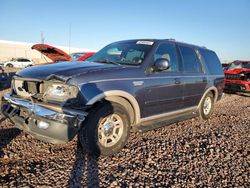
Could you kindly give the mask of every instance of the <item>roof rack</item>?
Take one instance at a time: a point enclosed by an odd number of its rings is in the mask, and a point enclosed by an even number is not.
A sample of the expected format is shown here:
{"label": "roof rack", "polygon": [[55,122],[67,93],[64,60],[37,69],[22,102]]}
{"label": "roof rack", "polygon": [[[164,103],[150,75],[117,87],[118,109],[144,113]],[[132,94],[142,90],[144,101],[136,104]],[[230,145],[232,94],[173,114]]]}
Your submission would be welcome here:
{"label": "roof rack", "polygon": [[194,46],[201,48],[208,49],[206,46],[201,46],[193,44],[192,44],[185,42],[178,41],[173,38],[168,38],[170,39],[166,39],[166,40],[180,43]]}

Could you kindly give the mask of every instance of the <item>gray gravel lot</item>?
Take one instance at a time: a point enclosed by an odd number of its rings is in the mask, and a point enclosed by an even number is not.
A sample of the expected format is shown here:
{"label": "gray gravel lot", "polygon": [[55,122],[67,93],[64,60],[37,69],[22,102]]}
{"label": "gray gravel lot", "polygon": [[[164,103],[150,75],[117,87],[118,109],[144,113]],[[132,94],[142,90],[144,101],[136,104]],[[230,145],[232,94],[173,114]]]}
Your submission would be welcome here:
{"label": "gray gravel lot", "polygon": [[[250,97],[237,95],[230,95],[226,94],[220,102],[216,105],[215,110],[211,118],[207,121],[201,121],[197,118],[175,124],[153,131],[142,133],[132,133],[126,147],[119,153],[112,157],[104,157],[96,158],[88,153],[85,148],[80,147],[77,143],[77,138],[66,145],[54,145],[45,143],[37,140],[13,127],[9,121],[3,119],[0,114],[0,187],[84,187],[250,187]],[[8,90],[2,90],[0,96],[4,94]]]}

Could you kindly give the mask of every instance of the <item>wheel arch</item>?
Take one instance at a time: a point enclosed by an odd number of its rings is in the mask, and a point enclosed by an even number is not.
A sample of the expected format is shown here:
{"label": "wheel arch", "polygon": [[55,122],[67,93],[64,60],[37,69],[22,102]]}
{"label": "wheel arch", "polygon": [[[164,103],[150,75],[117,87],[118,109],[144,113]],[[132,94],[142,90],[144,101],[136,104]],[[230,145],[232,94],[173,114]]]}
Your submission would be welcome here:
{"label": "wheel arch", "polygon": [[212,93],[214,97],[214,102],[213,100],[214,104],[217,100],[218,96],[218,89],[216,87],[212,86],[213,87],[209,87],[204,93],[198,105],[198,108],[196,109],[199,109],[202,103],[202,102],[207,94],[210,92]]}
{"label": "wheel arch", "polygon": [[130,116],[131,124],[134,125],[138,124],[140,121],[140,110],[139,105],[136,99],[130,94],[124,91],[118,90],[114,90],[110,91],[107,91],[100,94],[94,97],[88,101],[86,105],[93,105],[98,102],[104,100],[105,100],[118,103],[125,107],[128,112]]}
{"label": "wheel arch", "polygon": [[11,63],[7,63],[6,62],[5,67],[13,67],[15,66]]}

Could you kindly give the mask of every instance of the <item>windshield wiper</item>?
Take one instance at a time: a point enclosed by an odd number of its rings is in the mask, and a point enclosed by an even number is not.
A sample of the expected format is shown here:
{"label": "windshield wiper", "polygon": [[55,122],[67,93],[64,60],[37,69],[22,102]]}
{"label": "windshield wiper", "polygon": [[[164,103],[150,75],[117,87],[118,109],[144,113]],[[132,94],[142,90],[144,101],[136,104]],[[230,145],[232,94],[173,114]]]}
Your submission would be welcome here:
{"label": "windshield wiper", "polygon": [[107,59],[102,59],[98,60],[94,60],[94,62],[103,63],[112,64],[117,65],[121,65],[118,63],[114,62]]}

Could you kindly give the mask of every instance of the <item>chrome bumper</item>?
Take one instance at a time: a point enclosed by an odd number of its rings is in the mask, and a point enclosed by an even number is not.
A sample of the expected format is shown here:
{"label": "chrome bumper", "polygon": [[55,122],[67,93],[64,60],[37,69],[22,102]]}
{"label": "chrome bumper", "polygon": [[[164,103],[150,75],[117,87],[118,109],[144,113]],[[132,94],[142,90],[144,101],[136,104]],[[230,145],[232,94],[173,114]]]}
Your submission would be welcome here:
{"label": "chrome bumper", "polygon": [[[13,97],[9,93],[2,98],[1,112],[15,124],[15,126],[24,131],[31,134],[37,138],[44,141],[52,143],[65,143],[73,139],[81,127],[84,120],[87,115],[87,113],[83,111],[79,111],[72,109],[65,109],[59,106],[55,107],[56,106],[50,107],[52,106],[42,104],[38,104],[28,101]],[[39,126],[39,122],[47,123],[49,126],[46,128]]]}

